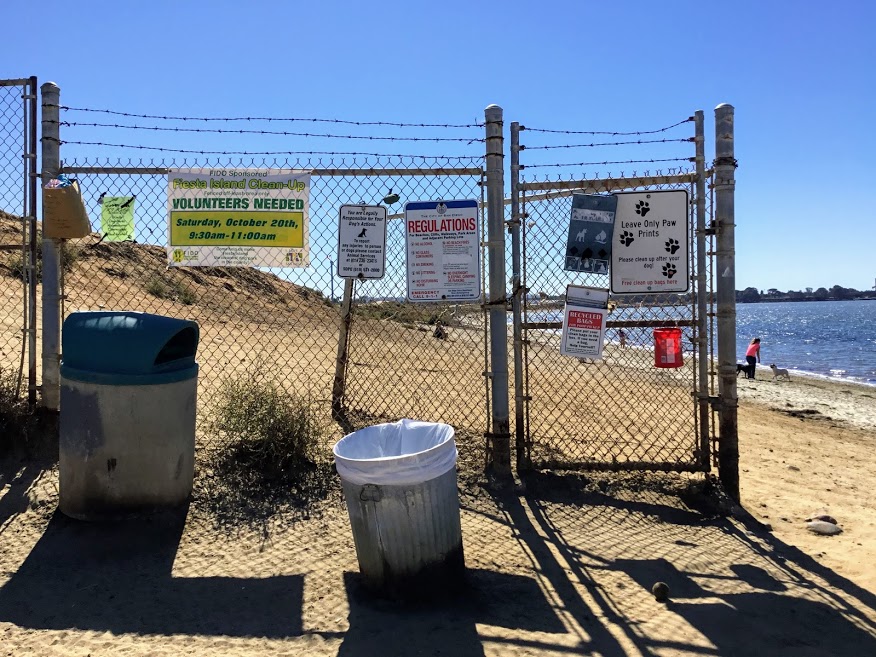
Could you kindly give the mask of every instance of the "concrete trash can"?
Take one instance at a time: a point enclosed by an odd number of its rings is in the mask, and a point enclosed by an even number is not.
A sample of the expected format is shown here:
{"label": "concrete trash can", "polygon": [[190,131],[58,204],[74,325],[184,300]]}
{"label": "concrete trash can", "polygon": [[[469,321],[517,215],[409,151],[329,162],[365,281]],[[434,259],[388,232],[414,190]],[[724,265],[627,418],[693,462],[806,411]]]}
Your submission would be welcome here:
{"label": "concrete trash can", "polygon": [[196,322],[143,313],[125,312],[75,312],[64,321],[60,372],[59,509],[66,515],[81,519],[100,519],[134,511],[179,505],[188,499],[193,486],[197,379],[198,369],[195,359],[200,332]]}
{"label": "concrete trash can", "polygon": [[333,448],[337,470],[341,479],[352,529],[360,571],[367,586],[378,592],[395,596],[429,598],[455,591],[461,586],[464,575],[464,564],[456,470],[457,451],[454,439],[454,429],[448,425],[403,419],[398,422],[370,426],[343,437]]}

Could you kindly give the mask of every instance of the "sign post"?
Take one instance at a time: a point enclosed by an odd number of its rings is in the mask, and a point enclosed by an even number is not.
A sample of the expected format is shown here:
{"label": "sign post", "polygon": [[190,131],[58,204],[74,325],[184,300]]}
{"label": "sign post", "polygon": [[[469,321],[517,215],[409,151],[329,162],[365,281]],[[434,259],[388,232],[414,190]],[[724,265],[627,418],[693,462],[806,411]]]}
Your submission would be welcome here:
{"label": "sign post", "polygon": [[407,263],[407,299],[412,302],[477,301],[481,298],[478,204],[477,200],[455,200],[448,201],[410,202],[405,205],[405,224]]}

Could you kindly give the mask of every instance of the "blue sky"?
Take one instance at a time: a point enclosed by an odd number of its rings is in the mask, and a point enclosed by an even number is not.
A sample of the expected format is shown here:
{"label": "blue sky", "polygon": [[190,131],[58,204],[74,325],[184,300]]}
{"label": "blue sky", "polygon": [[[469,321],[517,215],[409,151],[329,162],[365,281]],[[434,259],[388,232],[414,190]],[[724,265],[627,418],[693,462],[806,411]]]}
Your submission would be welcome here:
{"label": "blue sky", "polygon": [[[47,2],[37,10],[20,1],[4,6],[4,37],[0,42],[0,78],[34,76],[60,84],[65,105],[140,113],[197,116],[302,116],[370,121],[469,123],[482,120],[485,105],[499,103],[507,120],[541,128],[621,131],[659,129],[702,109],[706,110],[707,159],[713,158],[713,107],[724,101],[736,106],[737,199],[736,203],[737,288],[873,287],[876,274],[873,252],[876,241],[874,98],[876,91],[876,7],[867,2],[578,2],[428,3],[404,2],[89,2]],[[327,144],[306,138],[233,138],[223,135],[156,134],[81,127],[74,134],[79,140],[205,148],[311,150]],[[530,162],[569,162],[687,155],[687,144],[659,145],[594,153],[592,149],[532,152]],[[479,144],[368,142],[361,150],[426,154],[478,153]],[[68,146],[64,157],[119,156],[118,150]],[[342,132],[340,127],[306,124],[301,131]],[[575,176],[576,169],[540,170],[541,175]],[[78,114],[74,120],[116,123],[103,116]],[[593,141],[585,137],[567,137],[568,144]],[[600,167],[602,173],[626,167]]]}

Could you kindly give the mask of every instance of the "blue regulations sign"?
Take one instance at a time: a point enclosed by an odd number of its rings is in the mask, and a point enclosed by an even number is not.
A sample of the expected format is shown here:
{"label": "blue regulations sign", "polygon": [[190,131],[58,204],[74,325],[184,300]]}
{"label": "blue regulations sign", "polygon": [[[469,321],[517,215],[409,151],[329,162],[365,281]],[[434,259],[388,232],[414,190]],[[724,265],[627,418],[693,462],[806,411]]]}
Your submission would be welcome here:
{"label": "blue regulations sign", "polygon": [[608,274],[612,247],[612,240],[617,202],[617,198],[613,196],[575,194],[572,198],[572,206],[565,258],[564,270],[600,274]]}
{"label": "blue regulations sign", "polygon": [[477,200],[452,200],[446,201],[410,202],[405,205],[405,224],[407,267],[407,299],[414,302],[476,301],[481,299],[479,220]]}

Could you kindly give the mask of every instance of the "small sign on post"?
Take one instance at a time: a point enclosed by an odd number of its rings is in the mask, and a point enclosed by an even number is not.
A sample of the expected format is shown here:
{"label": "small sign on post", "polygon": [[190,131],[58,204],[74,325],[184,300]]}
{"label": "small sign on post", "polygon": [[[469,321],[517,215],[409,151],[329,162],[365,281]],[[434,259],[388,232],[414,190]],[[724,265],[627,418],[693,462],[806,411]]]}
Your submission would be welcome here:
{"label": "small sign on post", "polygon": [[605,325],[608,297],[608,290],[583,286],[569,285],[567,289],[563,318],[562,336],[560,349],[561,355],[582,358],[602,359]]}
{"label": "small sign on post", "polygon": [[339,221],[337,261],[337,275],[342,278],[373,279],[382,279],[385,271],[386,247],[386,234],[387,212],[384,206],[344,205],[340,208]]}

